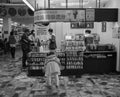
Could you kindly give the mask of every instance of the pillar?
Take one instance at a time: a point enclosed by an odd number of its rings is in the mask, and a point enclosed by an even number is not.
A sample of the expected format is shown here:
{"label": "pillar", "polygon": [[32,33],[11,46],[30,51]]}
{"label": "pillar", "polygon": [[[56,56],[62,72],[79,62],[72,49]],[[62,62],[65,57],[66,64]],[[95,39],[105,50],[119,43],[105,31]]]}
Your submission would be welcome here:
{"label": "pillar", "polygon": [[11,22],[12,24],[11,18],[4,18],[3,21],[3,28],[4,38],[8,38],[10,34],[11,30]]}

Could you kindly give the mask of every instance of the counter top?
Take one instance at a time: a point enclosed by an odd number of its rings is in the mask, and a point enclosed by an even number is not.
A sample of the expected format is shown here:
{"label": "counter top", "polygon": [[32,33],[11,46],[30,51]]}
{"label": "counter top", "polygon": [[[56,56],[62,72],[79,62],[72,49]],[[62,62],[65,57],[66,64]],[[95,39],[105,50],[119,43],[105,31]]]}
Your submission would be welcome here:
{"label": "counter top", "polygon": [[115,51],[86,51],[83,53],[113,53],[117,51]]}

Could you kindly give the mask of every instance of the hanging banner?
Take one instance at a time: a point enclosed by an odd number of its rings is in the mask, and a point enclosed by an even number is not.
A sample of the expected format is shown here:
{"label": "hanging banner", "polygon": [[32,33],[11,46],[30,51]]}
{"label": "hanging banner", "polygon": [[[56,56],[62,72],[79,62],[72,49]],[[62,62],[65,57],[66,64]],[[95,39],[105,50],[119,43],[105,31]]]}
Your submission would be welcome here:
{"label": "hanging banner", "polygon": [[34,23],[45,22],[68,22],[73,21],[71,22],[78,21],[85,21],[85,10],[83,9],[81,10],[40,10],[35,12],[34,15]]}
{"label": "hanging banner", "polygon": [[107,29],[106,25],[107,26],[106,22],[102,22],[102,32],[106,32],[106,27]]}
{"label": "hanging banner", "polygon": [[86,9],[86,21],[93,21],[94,23],[95,19],[95,9]]}
{"label": "hanging banner", "polygon": [[46,26],[37,26],[36,31],[37,36],[40,40],[44,40],[44,41],[48,40],[48,27]]}

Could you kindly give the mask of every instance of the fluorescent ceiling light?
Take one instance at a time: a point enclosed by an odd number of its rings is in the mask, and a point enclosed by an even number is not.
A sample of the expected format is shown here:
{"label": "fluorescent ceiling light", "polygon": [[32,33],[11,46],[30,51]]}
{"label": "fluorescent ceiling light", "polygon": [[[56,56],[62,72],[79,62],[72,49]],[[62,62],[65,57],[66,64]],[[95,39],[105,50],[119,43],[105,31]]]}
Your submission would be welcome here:
{"label": "fluorescent ceiling light", "polygon": [[36,11],[35,10],[31,4],[26,0],[22,0],[32,11]]}

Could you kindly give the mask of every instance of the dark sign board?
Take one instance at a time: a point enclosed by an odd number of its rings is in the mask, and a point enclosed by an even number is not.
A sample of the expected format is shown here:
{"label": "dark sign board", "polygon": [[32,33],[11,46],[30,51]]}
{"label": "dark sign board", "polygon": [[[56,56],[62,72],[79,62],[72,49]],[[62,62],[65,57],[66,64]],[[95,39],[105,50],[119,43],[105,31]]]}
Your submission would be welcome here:
{"label": "dark sign board", "polygon": [[114,8],[103,8],[99,9],[95,9],[95,22],[100,22],[104,21],[111,22],[117,22],[118,20],[118,9],[116,8],[112,9]]}

